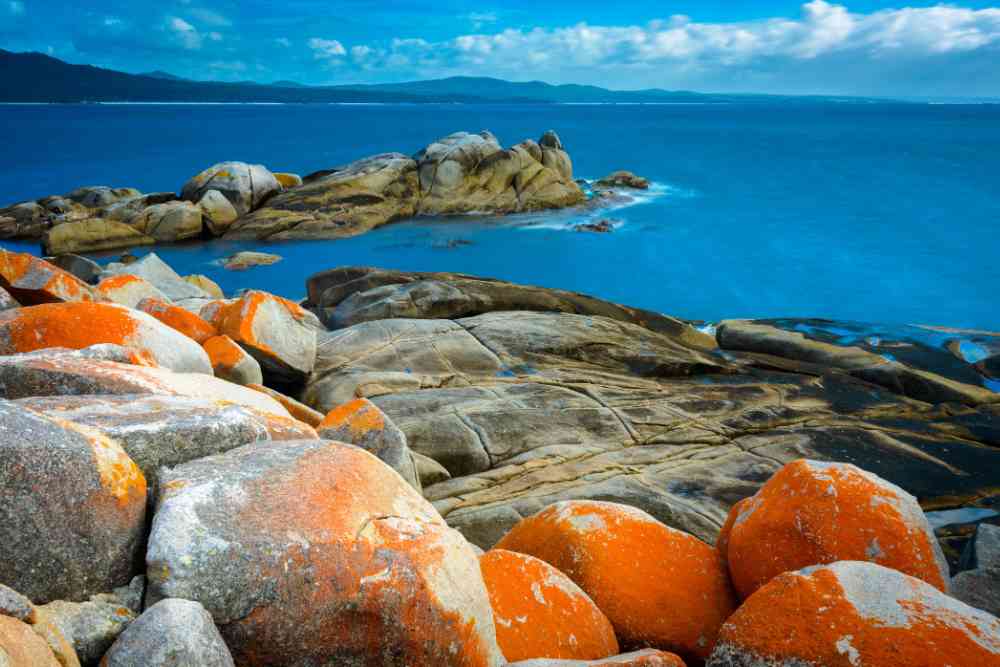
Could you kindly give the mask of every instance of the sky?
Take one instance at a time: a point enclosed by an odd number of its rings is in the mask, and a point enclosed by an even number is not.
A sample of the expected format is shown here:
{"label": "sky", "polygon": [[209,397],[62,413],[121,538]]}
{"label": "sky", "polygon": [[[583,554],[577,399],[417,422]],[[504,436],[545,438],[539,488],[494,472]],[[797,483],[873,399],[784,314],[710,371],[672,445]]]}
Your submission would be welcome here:
{"label": "sky", "polygon": [[199,80],[295,81],[309,85],[394,82],[462,75],[598,85],[616,89],[658,88],[699,91],[902,96],[1000,96],[1000,0],[947,3],[814,0],[806,3],[786,0],[546,0],[485,0],[476,3],[453,0],[237,0],[89,0],[75,2],[47,0],[0,0],[0,48],[15,51],[39,51],[73,63],[91,64],[134,73],[160,70]]}

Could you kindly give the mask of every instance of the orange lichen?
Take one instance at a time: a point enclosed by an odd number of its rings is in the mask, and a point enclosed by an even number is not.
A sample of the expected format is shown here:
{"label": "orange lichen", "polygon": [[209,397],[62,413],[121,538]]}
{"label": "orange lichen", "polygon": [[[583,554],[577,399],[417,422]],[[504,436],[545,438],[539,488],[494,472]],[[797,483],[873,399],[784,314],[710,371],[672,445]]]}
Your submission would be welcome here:
{"label": "orange lichen", "polygon": [[223,335],[211,337],[203,343],[203,347],[208,355],[214,369],[227,371],[233,369],[246,359],[247,353],[228,336]]}
{"label": "orange lichen", "polygon": [[305,312],[300,306],[288,300],[265,292],[249,291],[238,300],[231,303],[209,304],[201,311],[220,331],[235,340],[249,345],[261,352],[275,357],[279,356],[268,344],[261,340],[256,331],[258,313],[265,304],[273,303],[283,307],[296,321],[305,318]]}
{"label": "orange lichen", "polygon": [[686,667],[685,662],[678,656],[672,653],[654,650],[642,650],[634,653],[598,661],[587,662],[585,667]]}
{"label": "orange lichen", "polygon": [[194,340],[200,344],[218,335],[216,328],[197,315],[181,307],[170,304],[156,298],[145,298],[137,305],[138,309],[152,316],[164,324]]}
{"label": "orange lichen", "polygon": [[77,432],[86,438],[92,449],[94,462],[100,478],[101,484],[105,491],[115,498],[120,507],[124,507],[140,505],[145,508],[147,490],[147,483],[140,469],[118,444],[105,435],[94,429],[70,421],[53,418],[52,420],[68,430]]}
{"label": "orange lichen", "polygon": [[275,400],[280,404],[297,420],[305,423],[314,428],[318,428],[322,421],[323,417],[321,413],[281,393],[259,384],[248,384],[247,387],[269,396]]}
{"label": "orange lichen", "polygon": [[0,349],[1,354],[23,353],[41,349],[59,347],[73,349],[81,349],[94,345],[105,343],[127,345],[139,325],[128,309],[110,304],[84,302],[43,304],[4,312],[0,316],[0,327],[6,331]]}
{"label": "orange lichen", "polygon": [[596,501],[571,501],[557,503],[518,523],[495,547],[538,557],[565,573],[586,592],[613,624],[618,639],[625,648],[650,646],[675,652],[686,658],[702,660],[711,652],[719,628],[735,607],[735,599],[724,570],[712,547],[692,536],[667,527],[644,512],[628,506]]}
{"label": "orange lichen", "polygon": [[125,287],[129,285],[138,283],[140,284],[146,282],[140,277],[130,274],[121,274],[106,278],[99,283],[98,289],[104,292]]}
{"label": "orange lichen", "polygon": [[721,529],[716,541],[715,547],[716,551],[724,565],[728,566],[728,543],[735,520],[742,508],[744,508],[750,499],[744,498],[733,505]]}
{"label": "orange lichen", "polygon": [[787,572],[776,577],[747,599],[726,623],[719,636],[720,649],[752,654],[763,663],[771,660],[798,664],[823,665],[827,667],[935,667],[944,665],[981,666],[1000,664],[1000,624],[994,618],[992,632],[944,605],[932,603],[934,596],[949,600],[921,580],[887,571],[888,576],[901,576],[903,587],[909,589],[906,599],[887,599],[883,593],[871,593],[872,597],[882,597],[891,618],[862,613],[849,598],[834,568],[821,567],[809,572]]}
{"label": "orange lichen", "polygon": [[381,411],[367,399],[360,398],[341,405],[330,411],[322,420],[316,428],[321,431],[328,429],[338,429],[346,426],[350,431],[353,441],[357,441],[370,432],[385,429],[385,422]]}
{"label": "orange lichen", "polygon": [[45,261],[26,253],[14,253],[0,249],[0,286],[6,290],[22,305],[100,300],[88,285],[73,275]]}
{"label": "orange lichen", "polygon": [[732,581],[744,599],[777,575],[809,566],[845,560],[874,562],[922,579],[942,590],[947,590],[947,582],[936,553],[932,535],[926,528],[922,513],[913,498],[903,498],[901,491],[852,466],[820,464],[799,459],[784,466],[752,497],[740,505],[728,539],[727,558]]}
{"label": "orange lichen", "polygon": [[500,549],[494,549],[480,557],[480,566],[493,609],[498,643],[506,658],[511,662],[539,658],[590,660],[609,657],[618,653],[618,645],[611,623],[588,596],[565,575],[550,565],[534,557]]}

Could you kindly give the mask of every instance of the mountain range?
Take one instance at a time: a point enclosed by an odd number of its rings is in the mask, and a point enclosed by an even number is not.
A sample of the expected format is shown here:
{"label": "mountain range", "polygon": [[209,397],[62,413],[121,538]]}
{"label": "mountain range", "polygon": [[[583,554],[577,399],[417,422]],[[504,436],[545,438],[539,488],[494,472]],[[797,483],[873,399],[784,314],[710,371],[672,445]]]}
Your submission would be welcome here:
{"label": "mountain range", "polygon": [[432,102],[471,103],[682,103],[689,102],[710,103],[787,100],[815,100],[872,101],[864,98],[790,97],[762,95],[713,94],[655,89],[620,91],[585,85],[554,85],[539,81],[515,82],[485,77],[452,77],[443,79],[385,84],[352,84],[325,86],[308,86],[292,81],[282,81],[266,84],[249,81],[232,83],[188,80],[160,70],[141,74],[133,74],[87,65],[71,64],[41,53],[16,53],[0,49],[0,103],[152,102],[253,103],[271,102],[286,103],[428,103]]}

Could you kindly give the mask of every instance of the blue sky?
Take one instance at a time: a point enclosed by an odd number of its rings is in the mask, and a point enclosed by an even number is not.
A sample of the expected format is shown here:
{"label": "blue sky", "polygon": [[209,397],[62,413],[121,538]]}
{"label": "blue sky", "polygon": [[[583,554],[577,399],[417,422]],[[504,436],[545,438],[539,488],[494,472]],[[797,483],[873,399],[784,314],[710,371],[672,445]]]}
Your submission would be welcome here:
{"label": "blue sky", "polygon": [[515,80],[541,79],[555,83],[587,83],[622,89],[654,87],[708,91],[936,96],[1000,96],[1000,1],[941,3],[915,1],[892,3],[863,0],[814,0],[806,3],[782,0],[633,0],[613,3],[607,0],[462,2],[455,0],[285,0],[279,3],[261,0],[88,0],[84,3],[47,0],[0,0],[0,47],[15,51],[36,50],[76,63],[90,63],[135,73],[158,69],[195,79],[264,81],[291,80],[309,84],[391,82],[456,75],[494,76]]}

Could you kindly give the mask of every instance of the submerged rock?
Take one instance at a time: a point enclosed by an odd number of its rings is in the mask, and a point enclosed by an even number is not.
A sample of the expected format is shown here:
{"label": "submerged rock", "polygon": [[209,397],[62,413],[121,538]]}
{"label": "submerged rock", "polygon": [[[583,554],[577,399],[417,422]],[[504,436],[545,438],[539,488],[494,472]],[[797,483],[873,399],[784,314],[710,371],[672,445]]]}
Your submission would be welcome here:
{"label": "submerged rock", "polygon": [[277,263],[283,260],[281,256],[274,254],[245,251],[234,254],[222,261],[225,269],[233,271],[247,270],[256,266],[265,266]]}
{"label": "submerged rock", "polygon": [[613,232],[615,228],[615,223],[607,219],[603,219],[596,222],[578,224],[574,226],[574,231],[581,232],[608,233]]}
{"label": "submerged rock", "polygon": [[628,171],[620,170],[612,173],[596,181],[594,185],[598,187],[620,187],[645,190],[649,188],[649,183],[648,179],[638,176],[633,173]]}

